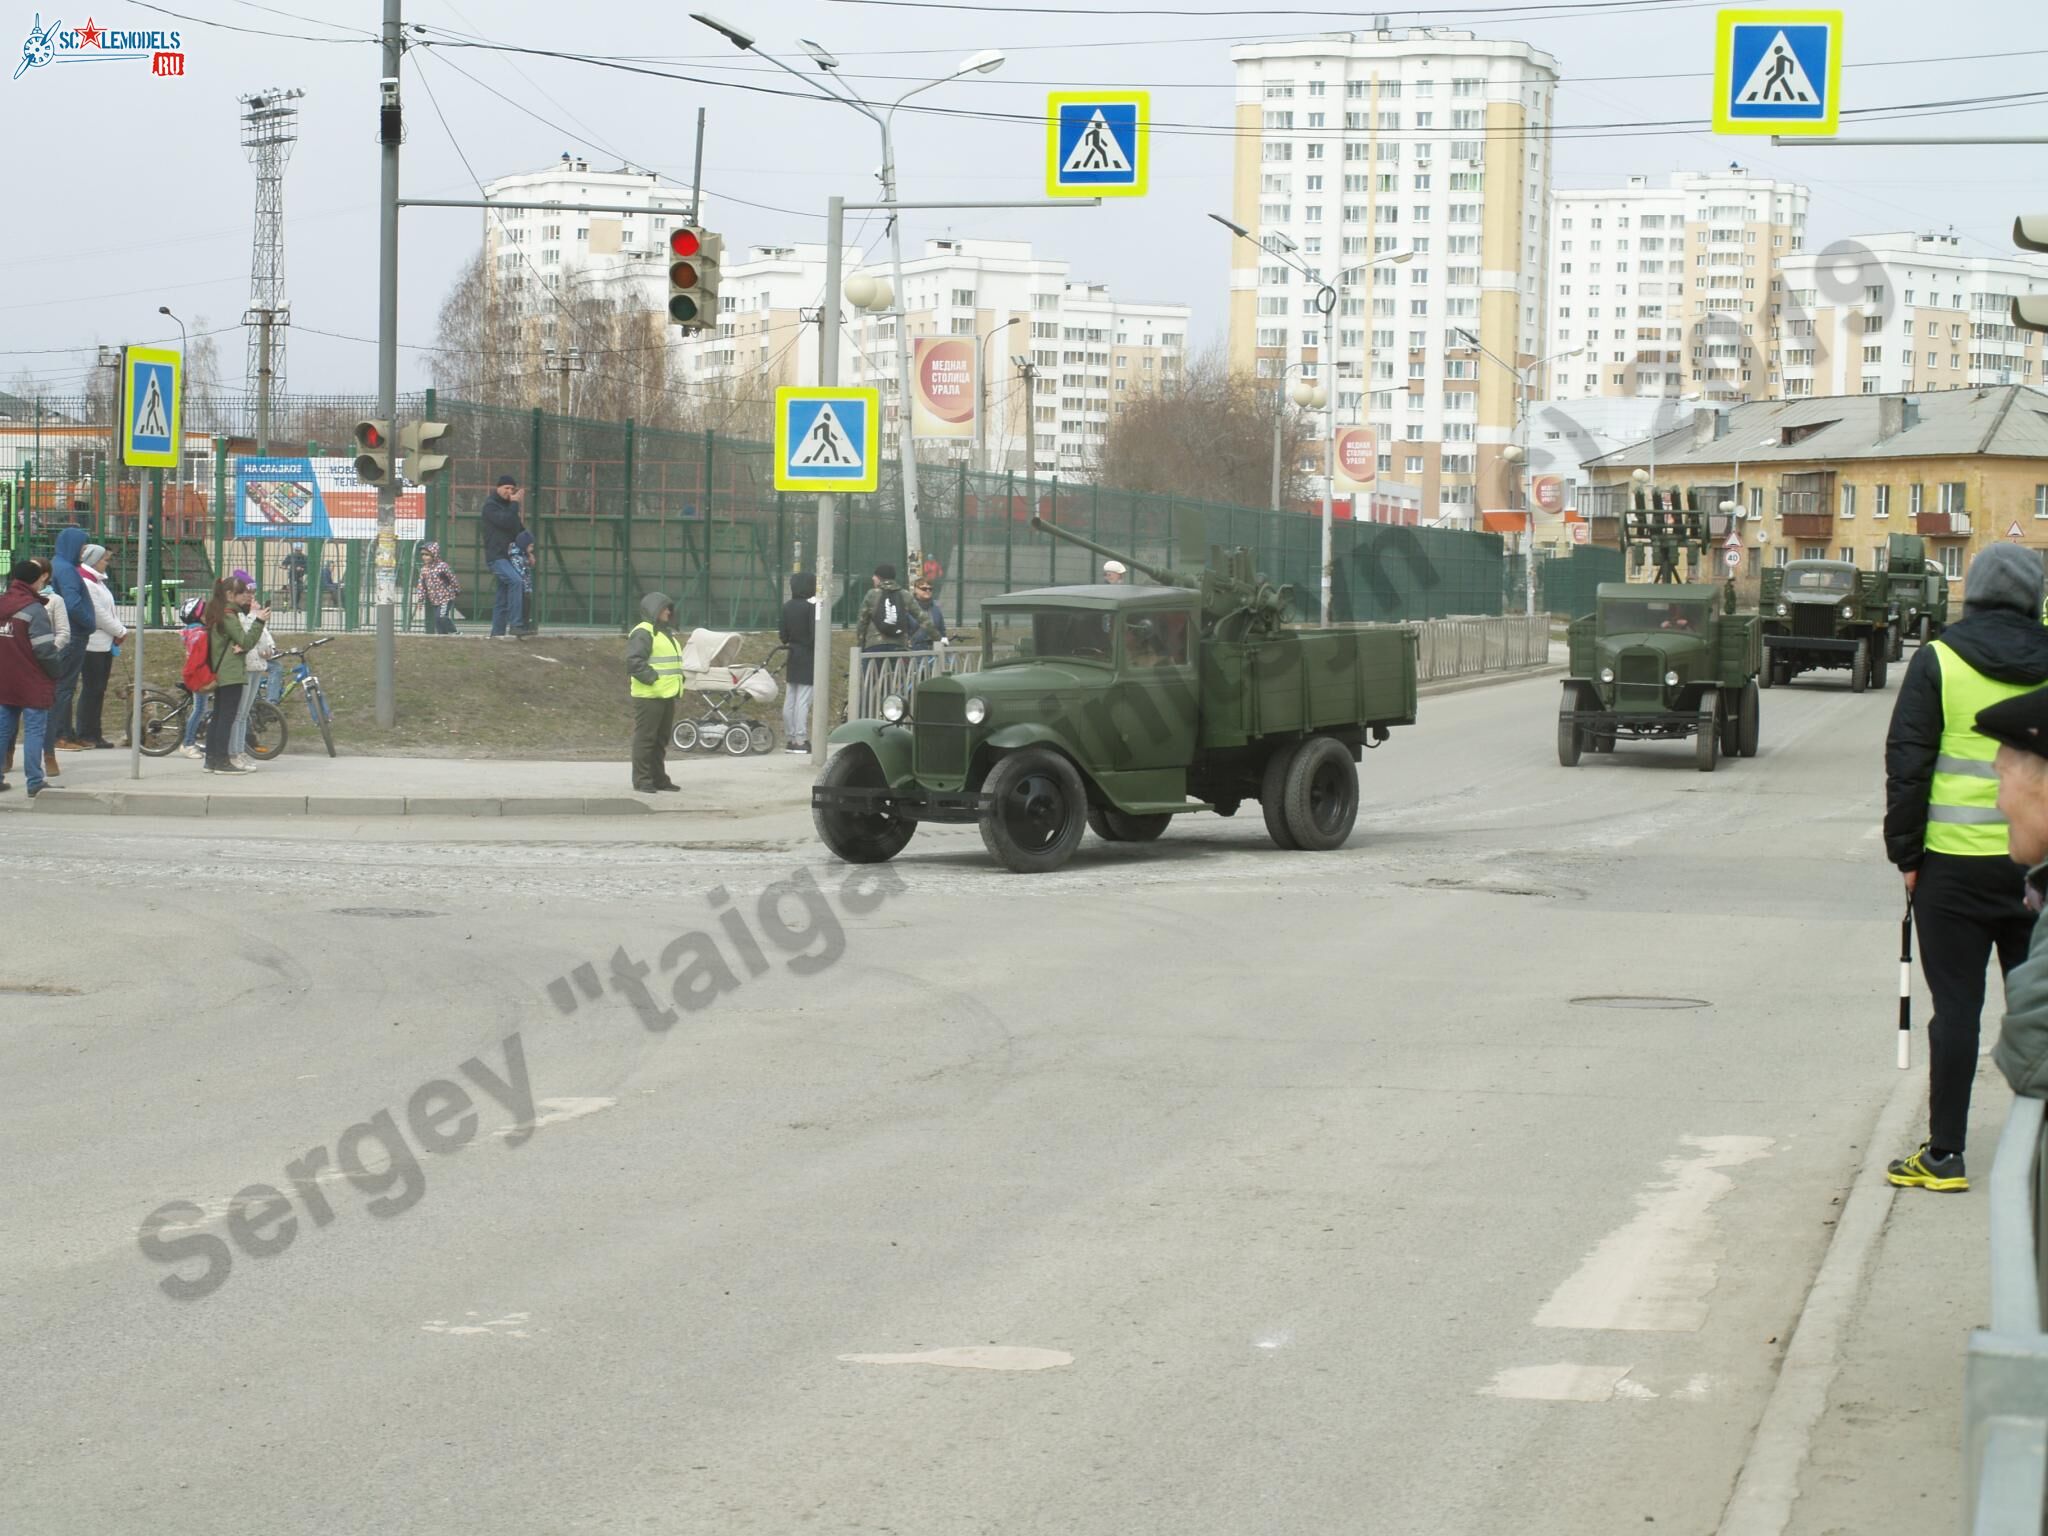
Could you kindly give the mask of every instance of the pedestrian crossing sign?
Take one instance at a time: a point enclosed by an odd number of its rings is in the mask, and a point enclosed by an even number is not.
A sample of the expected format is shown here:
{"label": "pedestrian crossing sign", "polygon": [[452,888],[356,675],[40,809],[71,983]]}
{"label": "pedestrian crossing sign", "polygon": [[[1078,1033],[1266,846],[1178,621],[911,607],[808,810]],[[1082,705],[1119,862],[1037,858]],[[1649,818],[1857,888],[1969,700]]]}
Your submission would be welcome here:
{"label": "pedestrian crossing sign", "polygon": [[174,351],[127,347],[123,357],[122,458],[127,467],[152,468],[177,468],[182,409],[181,355]]}
{"label": "pedestrian crossing sign", "polygon": [[1047,102],[1047,192],[1054,197],[1143,196],[1149,181],[1149,93],[1136,91],[1051,93]]}
{"label": "pedestrian crossing sign", "polygon": [[825,387],[784,387],[777,389],[774,429],[774,488],[779,491],[875,492],[879,485],[879,432],[881,408],[878,390],[870,387],[829,386]]}
{"label": "pedestrian crossing sign", "polygon": [[1722,134],[1835,135],[1838,127],[1843,21],[1842,11],[1723,11],[1718,12],[1714,115],[1714,129]]}

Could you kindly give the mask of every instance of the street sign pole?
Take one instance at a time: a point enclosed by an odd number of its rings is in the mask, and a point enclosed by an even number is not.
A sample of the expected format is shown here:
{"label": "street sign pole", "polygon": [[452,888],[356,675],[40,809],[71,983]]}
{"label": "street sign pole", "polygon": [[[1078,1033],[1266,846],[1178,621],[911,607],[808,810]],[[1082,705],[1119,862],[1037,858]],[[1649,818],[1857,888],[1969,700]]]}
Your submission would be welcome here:
{"label": "street sign pole", "polygon": [[[816,633],[814,645],[810,733],[812,768],[822,770],[827,756],[827,739],[831,728],[832,626],[836,498],[827,491],[819,494],[816,569]],[[836,385],[838,373],[841,275],[845,201],[836,195],[828,201],[825,290],[820,311],[818,378],[821,386]]]}
{"label": "street sign pole", "polygon": [[[381,162],[379,256],[378,417],[396,431],[399,219],[401,116],[399,84],[402,61],[401,0],[384,0],[382,28],[382,72],[380,103]],[[374,564],[376,624],[374,676],[375,719],[381,729],[395,726],[396,487],[395,467],[377,487],[377,533]]]}
{"label": "street sign pole", "polygon": [[[140,780],[142,755],[140,749],[144,676],[144,604],[148,570],[151,511],[150,504],[150,477],[145,476],[141,494],[141,514],[139,520],[138,550],[134,575],[136,620],[133,634],[134,648],[130,730],[131,746],[131,779]],[[125,382],[128,372],[124,365],[122,376]]]}

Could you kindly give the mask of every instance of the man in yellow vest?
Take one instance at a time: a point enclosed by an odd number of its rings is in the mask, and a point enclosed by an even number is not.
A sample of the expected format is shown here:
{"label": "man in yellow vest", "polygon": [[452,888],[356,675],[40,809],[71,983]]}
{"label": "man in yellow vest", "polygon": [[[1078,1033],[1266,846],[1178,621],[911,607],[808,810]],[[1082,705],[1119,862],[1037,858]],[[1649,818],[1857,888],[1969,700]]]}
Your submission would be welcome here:
{"label": "man in yellow vest", "polygon": [[655,591],[642,598],[643,621],[630,632],[626,656],[634,714],[631,767],[633,789],[643,794],[680,789],[665,773],[665,752],[672,733],[677,700],[682,692],[683,676],[682,649],[674,631],[675,609],[669,596]]}
{"label": "man in yellow vest", "polygon": [[2025,960],[2033,921],[2026,903],[2026,871],[2012,860],[2008,824],[1997,804],[1996,742],[1977,728],[1978,712],[2048,685],[2048,629],[2041,624],[2044,580],[2040,554],[2003,542],[1978,554],[1967,568],[1964,617],[1918,651],[1901,682],[1886,746],[1887,804],[1884,826],[1887,854],[1902,872],[1915,917],[1922,968],[1934,1003],[1929,1025],[1930,1131],[1919,1151],[1888,1166],[1893,1185],[1948,1191],[1967,1190],[1964,1151],[1988,961],[1995,950],[2003,975]]}

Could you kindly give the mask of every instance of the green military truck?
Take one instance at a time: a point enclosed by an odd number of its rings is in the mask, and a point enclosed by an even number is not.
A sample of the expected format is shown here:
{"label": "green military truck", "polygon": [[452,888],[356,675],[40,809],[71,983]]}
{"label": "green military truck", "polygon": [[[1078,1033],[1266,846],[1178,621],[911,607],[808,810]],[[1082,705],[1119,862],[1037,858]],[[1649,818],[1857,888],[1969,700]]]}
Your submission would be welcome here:
{"label": "green military truck", "polygon": [[[1158,569],[1032,518],[1033,528],[1122,561],[1160,584],[1056,587],[1010,594],[983,604],[980,671],[925,677],[909,697],[884,700],[882,720],[852,721],[832,733],[833,751],[813,790],[814,823],[825,846],[849,863],[886,862],[906,847],[920,822],[977,823],[989,854],[1014,872],[1046,872],[1066,864],[1089,827],[1107,841],[1146,842],[1161,836],[1175,815],[1207,810],[1230,817],[1249,799],[1259,802],[1271,840],[1283,849],[1327,850],[1346,841],[1357,817],[1361,753],[1417,718],[1417,638],[1404,628],[1296,629],[1284,622],[1290,590],[1256,577],[1248,550],[1210,551],[1208,567],[1196,574]],[[1179,547],[1199,547],[1199,533],[1189,527]]]}
{"label": "green military truck", "polygon": [[1602,583],[1596,590],[1596,612],[1568,626],[1569,676],[1564,683],[1556,733],[1560,765],[1576,768],[1584,752],[1613,753],[1619,741],[1694,740],[1696,768],[1711,773],[1722,756],[1755,757],[1760,739],[1759,669],[1761,624],[1757,615],[1736,612],[1733,582],[1720,585],[1681,582],[1677,573],[1681,553],[1696,566],[1709,537],[1705,517],[1689,503],[1685,509],[1650,508],[1638,492],[1636,506],[1623,515],[1623,540],[1638,568],[1651,555],[1658,566],[1652,582]]}
{"label": "green military truck", "polygon": [[1886,573],[1859,570],[1852,562],[1832,560],[1796,560],[1763,572],[1760,597],[1767,664],[1762,685],[1788,684],[1807,670],[1848,669],[1851,692],[1886,687],[1888,662],[1892,654],[1891,601]]}
{"label": "green military truck", "polygon": [[1948,620],[1949,582],[1940,564],[1927,558],[1924,538],[1916,534],[1890,534],[1886,544],[1885,583],[1889,599],[1890,661],[1902,660],[1905,640],[1910,637],[1923,644],[1939,637]]}

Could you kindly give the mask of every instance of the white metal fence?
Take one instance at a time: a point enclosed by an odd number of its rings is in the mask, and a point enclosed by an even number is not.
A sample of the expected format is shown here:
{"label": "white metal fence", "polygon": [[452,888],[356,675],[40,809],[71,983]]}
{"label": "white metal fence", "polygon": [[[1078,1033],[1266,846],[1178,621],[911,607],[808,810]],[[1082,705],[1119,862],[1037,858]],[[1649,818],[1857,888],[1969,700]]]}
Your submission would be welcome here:
{"label": "white metal fence", "polygon": [[2038,1098],[2016,1098],[2000,1139],[1991,1176],[1988,1209],[1991,1258],[1991,1326],[1971,1333],[1966,1361],[1963,1441],[1967,1526],[1970,1536],[2041,1536],[2048,1527],[2048,1354],[2048,1334],[2043,1333],[2044,1307],[2048,1307],[2048,1229],[2042,1221],[2048,1201],[2048,1149],[2044,1149],[2044,1102]]}
{"label": "white metal fence", "polygon": [[1418,681],[1425,682],[1541,666],[1549,661],[1551,622],[1548,615],[1438,619],[1410,625],[1419,634]]}

